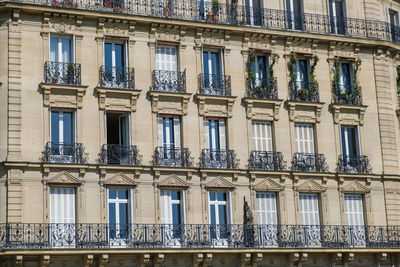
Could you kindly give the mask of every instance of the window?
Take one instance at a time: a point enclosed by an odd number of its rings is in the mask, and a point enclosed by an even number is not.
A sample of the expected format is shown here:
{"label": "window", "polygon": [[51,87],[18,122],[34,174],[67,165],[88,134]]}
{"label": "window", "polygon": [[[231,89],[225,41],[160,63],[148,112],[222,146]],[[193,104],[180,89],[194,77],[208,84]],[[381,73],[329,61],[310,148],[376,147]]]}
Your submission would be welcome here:
{"label": "window", "polygon": [[346,225],[350,228],[351,226],[351,236],[349,236],[349,241],[351,245],[358,247],[362,247],[366,245],[366,241],[365,238],[358,238],[366,236],[365,235],[364,212],[363,200],[363,196],[359,194],[344,194],[345,205]]}
{"label": "window", "polygon": [[268,122],[267,122],[254,122],[252,123],[253,127],[253,137],[254,147],[256,151],[264,151],[271,152],[274,150],[273,147],[272,125],[272,123]]}
{"label": "window", "polygon": [[329,11],[331,18],[331,32],[337,34],[344,34],[345,32],[345,24],[346,26],[345,19],[346,16],[345,11],[345,0],[329,0]]}
{"label": "window", "polygon": [[180,119],[179,117],[169,116],[160,116],[158,119],[158,145],[162,147],[166,150],[171,149],[180,148],[181,146],[181,142],[180,131],[181,133],[180,124]]}
{"label": "window", "polygon": [[59,224],[75,224],[75,199],[76,201],[75,192],[75,188],[56,188],[52,187],[50,190],[50,223]]}
{"label": "window", "polygon": [[252,70],[255,76],[255,82],[254,86],[258,86],[267,87],[268,85],[267,81],[268,79],[268,73],[267,71],[269,67],[269,61],[268,56],[264,55],[255,55],[254,63],[252,65]]}
{"label": "window", "polygon": [[203,88],[207,88],[210,90],[204,93],[217,94],[223,94],[224,85],[223,70],[222,57],[222,53],[218,50],[204,50],[203,53],[203,76],[204,74]]}
{"label": "window", "polygon": [[51,142],[51,162],[74,162],[75,158],[75,130],[74,113],[71,111],[60,111],[53,110],[51,113],[51,126],[50,130]]}
{"label": "window", "polygon": [[274,225],[278,224],[277,198],[276,193],[272,192],[257,192],[256,195],[258,224],[263,225]]}
{"label": "window", "polygon": [[229,224],[231,224],[230,201],[230,192],[210,191],[209,194],[209,213],[211,232],[211,237],[221,242],[217,243],[220,245],[225,245],[226,239],[229,233]]}
{"label": "window", "polygon": [[388,9],[388,21],[390,25],[391,34],[392,40],[394,43],[399,38],[398,36],[400,32],[399,31],[399,14],[398,12],[391,9]]}
{"label": "window", "polygon": [[300,199],[300,212],[302,225],[320,225],[319,203],[318,198],[318,194],[314,193],[300,193],[299,197]]}
{"label": "window", "polygon": [[286,4],[287,16],[288,24],[291,29],[297,30],[301,30],[303,25],[303,20],[302,22],[303,14],[303,1],[301,0],[286,0]]}
{"label": "window", "polygon": [[342,149],[342,153],[344,157],[349,158],[355,157],[359,155],[358,133],[357,128],[358,127],[348,126],[342,126],[341,129],[341,137]]}
{"label": "window", "polygon": [[225,120],[221,119],[208,119],[204,121],[204,131],[206,147],[208,149],[211,151],[215,151],[224,150],[226,149],[225,124]]}
{"label": "window", "polygon": [[127,114],[121,113],[117,113],[107,112],[106,116],[107,132],[107,144],[114,145],[127,146],[130,144],[129,131],[129,117]]}
{"label": "window", "polygon": [[120,239],[128,237],[129,224],[132,222],[131,213],[131,190],[125,189],[108,189],[108,211],[110,238],[116,239]]}
{"label": "window", "polygon": [[309,89],[309,68],[310,70],[309,60],[307,59],[297,59],[296,62],[295,66],[296,80],[296,89],[298,90],[305,89]]}
{"label": "window", "polygon": [[314,128],[312,124],[295,124],[297,152],[302,153],[313,154],[315,153],[314,136]]}
{"label": "window", "polygon": [[168,46],[158,45],[156,49],[156,69],[162,71],[170,71],[175,72],[178,70],[177,55],[177,51],[176,47],[172,46]]}
{"label": "window", "polygon": [[180,238],[181,233],[184,229],[181,225],[185,224],[184,209],[184,191],[172,190],[161,190],[161,223],[165,225],[164,228],[169,233],[166,237]]}
{"label": "window", "polygon": [[50,35],[50,49],[49,62],[46,62],[45,69],[45,78],[46,82],[56,83],[61,84],[73,84],[77,82],[76,77],[75,68],[73,55],[72,42],[72,38],[68,37],[63,37]]}
{"label": "window", "polygon": [[340,93],[343,94],[347,93],[348,94],[352,92],[352,86],[354,73],[353,68],[353,64],[349,62],[340,62],[339,67],[339,81]]}
{"label": "window", "polygon": [[263,1],[259,0],[245,0],[246,12],[246,23],[249,25],[254,25],[261,26],[263,21],[262,13],[263,5]]}
{"label": "window", "polygon": [[127,47],[124,41],[116,41],[106,40],[104,44],[104,72],[103,76],[105,86],[109,87],[128,88],[128,80],[129,74],[126,68],[127,64]]}
{"label": "window", "polygon": [[73,58],[72,39],[69,37],[62,37],[50,35],[50,61],[55,62],[65,63],[69,63],[73,62]]}

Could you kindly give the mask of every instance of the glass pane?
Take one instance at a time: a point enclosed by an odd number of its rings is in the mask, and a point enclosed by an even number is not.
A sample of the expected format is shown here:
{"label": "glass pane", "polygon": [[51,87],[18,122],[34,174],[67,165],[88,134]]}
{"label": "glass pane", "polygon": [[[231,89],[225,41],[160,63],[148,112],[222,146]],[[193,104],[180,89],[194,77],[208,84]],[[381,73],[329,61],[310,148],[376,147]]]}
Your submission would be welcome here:
{"label": "glass pane", "polygon": [[211,216],[210,221],[211,224],[216,224],[216,218],[215,209],[215,205],[210,205],[210,218]]}
{"label": "glass pane", "polygon": [[258,77],[259,79],[263,79],[266,78],[266,60],[265,56],[258,56],[257,59],[257,67],[258,73],[257,71]]}
{"label": "glass pane", "polygon": [[180,200],[180,191],[171,191],[171,199],[174,200]]}
{"label": "glass pane", "polygon": [[109,224],[115,224],[116,222],[116,216],[115,203],[109,203]]}
{"label": "glass pane", "polygon": [[305,88],[306,90],[308,87],[308,77],[307,64],[306,60],[299,60],[300,75],[301,83],[301,89]]}
{"label": "glass pane", "polygon": [[226,193],[224,192],[218,192],[217,195],[217,200],[220,201],[226,201]]}
{"label": "glass pane", "polygon": [[71,53],[72,55],[71,46],[71,39],[67,38],[61,38],[62,42],[62,60],[64,63],[68,63],[71,62],[71,57],[72,59]]}
{"label": "glass pane", "polygon": [[128,204],[126,203],[119,203],[119,222],[121,225],[129,223],[128,222]]}
{"label": "glass pane", "polygon": [[58,55],[58,38],[52,37],[51,36],[50,43],[50,61],[58,61],[58,58],[55,56]]}
{"label": "glass pane", "polygon": [[121,199],[128,199],[128,191],[126,190],[118,190],[118,198]]}
{"label": "glass pane", "polygon": [[220,224],[227,224],[226,211],[226,205],[219,205],[218,209],[219,223]]}
{"label": "glass pane", "polygon": [[124,56],[123,45],[121,44],[114,44],[115,50],[115,66],[118,67],[124,67]]}
{"label": "glass pane", "polygon": [[210,196],[210,201],[215,201],[216,199],[215,192],[209,192]]}
{"label": "glass pane", "polygon": [[215,52],[211,52],[211,60],[212,74],[219,75],[221,74],[221,71],[219,57],[219,53]]}
{"label": "glass pane", "polygon": [[60,142],[59,137],[59,112],[52,111],[51,114],[51,142],[58,143]]}
{"label": "glass pane", "polygon": [[109,192],[109,199],[116,199],[116,190],[110,189]]}
{"label": "glass pane", "polygon": [[349,63],[342,63],[342,70],[343,84],[345,87],[345,91],[348,92],[351,88],[350,68],[350,67]]}
{"label": "glass pane", "polygon": [[63,143],[66,144],[72,144],[73,142],[73,124],[72,113],[68,112],[64,112],[63,115]]}
{"label": "glass pane", "polygon": [[104,64],[107,66],[112,66],[112,44],[110,43],[105,43],[105,52],[104,50],[105,56],[105,60]]}
{"label": "glass pane", "polygon": [[180,204],[172,204],[172,223],[175,224],[180,224],[181,222],[181,211],[180,213],[181,209]]}
{"label": "glass pane", "polygon": [[208,62],[208,53],[209,52],[205,51],[203,53],[203,70],[204,74],[209,74],[210,72],[209,73]]}

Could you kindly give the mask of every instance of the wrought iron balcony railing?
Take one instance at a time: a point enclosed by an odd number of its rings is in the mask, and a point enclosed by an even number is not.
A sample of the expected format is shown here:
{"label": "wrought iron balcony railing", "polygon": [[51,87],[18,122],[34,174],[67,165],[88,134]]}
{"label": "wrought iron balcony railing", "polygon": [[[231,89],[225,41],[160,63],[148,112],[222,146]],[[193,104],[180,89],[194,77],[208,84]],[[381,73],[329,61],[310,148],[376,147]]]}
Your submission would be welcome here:
{"label": "wrought iron balcony railing", "polygon": [[309,172],[326,172],[328,171],[328,167],[326,163],[325,156],[322,154],[299,153],[294,153],[292,163],[292,170],[294,171]]}
{"label": "wrought iron balcony railing", "polygon": [[108,144],[104,144],[101,149],[99,156],[99,164],[109,164],[132,165],[137,166],[141,165],[142,157],[139,153],[139,149],[134,145],[122,145]]}
{"label": "wrought iron balcony railing", "polygon": [[248,97],[256,98],[269,99],[274,99],[274,100],[278,99],[278,94],[277,81],[276,79],[272,80],[271,81],[265,78],[261,79],[257,79],[257,78],[253,80],[251,78],[247,78]]}
{"label": "wrought iron balcony railing", "polygon": [[372,168],[371,167],[369,161],[368,156],[354,156],[340,155],[338,160],[337,171],[339,173],[354,173],[367,174],[371,173]]}
{"label": "wrought iron balcony railing", "polygon": [[100,67],[99,75],[100,79],[100,87],[112,88],[131,89],[135,89],[134,68],[122,67],[104,66],[104,65]]}
{"label": "wrought iron balcony railing", "polygon": [[186,70],[182,71],[184,72],[170,71],[159,70],[155,70],[153,71],[152,82],[152,90],[156,91],[167,92],[186,93]]}
{"label": "wrought iron balcony railing", "polygon": [[302,86],[293,81],[289,82],[290,95],[290,99],[291,101],[312,102],[318,102],[320,101],[319,94],[319,87],[317,82],[311,82],[305,86],[304,87],[306,88],[301,88]]}
{"label": "wrought iron balcony railing", "polygon": [[232,169],[237,169],[239,166],[239,161],[236,157],[236,153],[232,150],[217,150],[203,149],[200,158],[200,162],[199,164],[201,168],[209,168]]}
{"label": "wrought iron balcony railing", "polygon": [[343,104],[358,105],[362,105],[362,101],[361,88],[360,86],[352,85],[344,86],[346,85],[338,85],[337,88],[334,88],[334,92],[335,94],[334,98],[335,104]]}
{"label": "wrought iron balcony railing", "polygon": [[152,164],[153,166],[174,167],[192,167],[193,165],[193,159],[190,154],[190,152],[188,148],[169,148],[163,147],[159,146],[161,147],[156,147],[153,157]]}
{"label": "wrought iron balcony railing", "polygon": [[72,163],[83,164],[87,163],[87,155],[84,150],[83,144],[79,143],[70,144],[62,143],[48,142],[45,147],[45,149],[42,153],[42,162],[53,163]]}
{"label": "wrought iron balcony railing", "polygon": [[46,61],[44,67],[44,75],[45,83],[59,84],[72,85],[81,86],[81,64],[75,63],[68,63],[58,62]]}
{"label": "wrought iron balcony railing", "polygon": [[200,93],[203,94],[212,95],[227,96],[231,96],[231,77],[227,75],[223,75],[205,74],[203,73],[199,75],[199,85]]}
{"label": "wrought iron balcony railing", "polygon": [[256,151],[251,151],[248,163],[248,168],[251,170],[263,170],[282,171],[286,169],[286,163],[283,158],[283,156],[281,152],[276,152]]}
{"label": "wrought iron balcony railing", "polygon": [[337,225],[248,225],[166,224],[61,224],[25,224],[9,223],[0,225],[0,248],[16,250],[29,249],[33,250],[66,248],[71,249],[135,248],[155,249],[160,248],[216,248],[221,247],[252,248],[348,248],[369,249],[396,248],[400,247],[400,226],[359,226]]}
{"label": "wrought iron balcony railing", "polygon": [[12,2],[23,3],[61,8],[80,9],[91,10],[110,13],[117,13],[175,19],[223,24],[254,26],[271,29],[280,30],[293,30],[311,33],[337,35],[378,40],[393,41],[391,42],[400,43],[400,28],[385,21],[369,20],[344,17],[340,18],[327,15],[306,13],[296,14],[284,10],[280,10],[261,8],[251,8],[235,4],[227,4],[219,3],[216,5],[211,2],[192,0],[183,0],[165,1],[143,0],[124,1],[120,0],[110,0],[106,1],[102,0],[70,0],[66,1],[56,0],[0,0],[0,2]]}

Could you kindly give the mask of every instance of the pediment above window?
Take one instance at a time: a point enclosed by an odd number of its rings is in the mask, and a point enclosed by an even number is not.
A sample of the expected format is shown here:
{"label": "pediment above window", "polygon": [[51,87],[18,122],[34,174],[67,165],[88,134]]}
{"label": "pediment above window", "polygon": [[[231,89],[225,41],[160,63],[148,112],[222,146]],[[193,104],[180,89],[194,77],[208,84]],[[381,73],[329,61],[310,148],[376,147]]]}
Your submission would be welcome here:
{"label": "pediment above window", "polygon": [[282,191],[285,189],[281,185],[269,178],[265,179],[256,185],[255,184],[254,190],[257,191],[264,191],[277,192]]}
{"label": "pediment above window", "polygon": [[82,182],[77,178],[71,174],[66,171],[63,171],[48,180],[47,183],[49,185],[72,185],[79,186]]}
{"label": "pediment above window", "polygon": [[106,180],[104,183],[105,186],[128,186],[132,187],[137,185],[138,184],[126,175],[122,173],[119,173]]}
{"label": "pediment above window", "polygon": [[160,187],[175,187],[186,188],[190,186],[187,182],[175,175],[172,175],[166,178],[157,185]]}
{"label": "pediment above window", "polygon": [[353,181],[348,184],[347,185],[340,188],[340,191],[344,193],[355,193],[364,194],[370,192],[370,189],[367,187],[361,184],[361,183],[357,181]]}
{"label": "pediment above window", "polygon": [[206,184],[206,188],[226,189],[234,189],[235,187],[235,185],[225,179],[221,177],[218,177]]}
{"label": "pediment above window", "polygon": [[307,180],[298,186],[295,187],[295,190],[299,192],[310,192],[318,193],[326,191],[326,188],[315,181],[311,179],[309,179]]}

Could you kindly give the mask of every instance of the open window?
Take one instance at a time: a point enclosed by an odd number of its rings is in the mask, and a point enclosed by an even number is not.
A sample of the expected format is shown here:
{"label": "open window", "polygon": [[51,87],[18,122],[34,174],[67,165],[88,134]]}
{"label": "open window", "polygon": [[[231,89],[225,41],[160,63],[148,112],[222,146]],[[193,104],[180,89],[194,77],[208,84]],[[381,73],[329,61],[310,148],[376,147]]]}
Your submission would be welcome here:
{"label": "open window", "polygon": [[130,146],[129,115],[124,113],[107,112],[106,115],[107,151],[107,160],[108,164],[130,164],[132,155]]}

